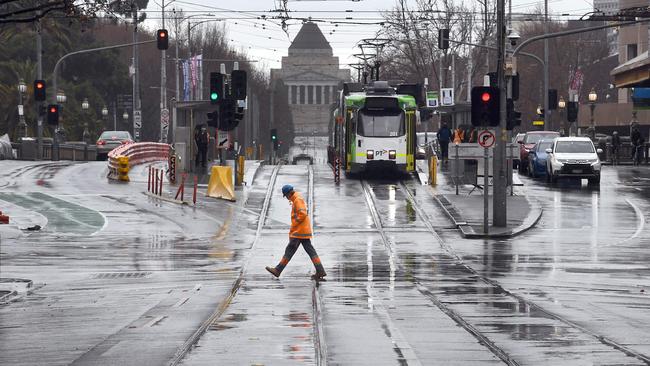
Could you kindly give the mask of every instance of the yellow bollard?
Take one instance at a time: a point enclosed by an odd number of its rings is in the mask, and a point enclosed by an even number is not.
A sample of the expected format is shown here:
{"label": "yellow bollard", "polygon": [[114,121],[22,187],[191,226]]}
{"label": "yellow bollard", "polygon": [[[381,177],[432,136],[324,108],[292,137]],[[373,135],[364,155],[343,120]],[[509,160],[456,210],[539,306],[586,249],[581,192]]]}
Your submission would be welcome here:
{"label": "yellow bollard", "polygon": [[244,178],[245,158],[244,156],[239,156],[238,159],[237,163],[238,165],[237,170],[236,185],[238,186],[242,185]]}
{"label": "yellow bollard", "polygon": [[429,170],[429,184],[432,185],[437,185],[437,158],[434,154],[430,159]]}
{"label": "yellow bollard", "polygon": [[130,181],[128,176],[129,170],[129,158],[126,156],[119,156],[117,160],[118,160],[118,180],[128,182]]}

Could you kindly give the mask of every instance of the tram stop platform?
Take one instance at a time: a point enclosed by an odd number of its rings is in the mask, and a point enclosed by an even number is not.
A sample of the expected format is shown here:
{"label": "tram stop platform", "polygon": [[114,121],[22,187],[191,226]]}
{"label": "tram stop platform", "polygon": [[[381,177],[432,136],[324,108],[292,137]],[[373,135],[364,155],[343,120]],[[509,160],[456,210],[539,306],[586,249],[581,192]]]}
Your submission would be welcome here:
{"label": "tram stop platform", "polygon": [[[456,194],[456,186],[452,178],[450,169],[438,163],[437,184],[431,187],[434,198],[457,228],[462,236],[469,239],[496,238],[507,238],[516,236],[534,227],[541,217],[543,210],[537,202],[526,195],[526,191],[522,184],[517,184],[518,180],[516,174],[514,178],[515,186],[512,191],[508,188],[506,197],[507,213],[506,227],[492,227],[493,220],[492,195],[488,198],[488,231],[484,231],[484,198],[482,188],[469,184],[458,184],[458,194]],[[422,160],[417,163],[418,175],[422,184],[426,183],[429,173],[426,161]]]}

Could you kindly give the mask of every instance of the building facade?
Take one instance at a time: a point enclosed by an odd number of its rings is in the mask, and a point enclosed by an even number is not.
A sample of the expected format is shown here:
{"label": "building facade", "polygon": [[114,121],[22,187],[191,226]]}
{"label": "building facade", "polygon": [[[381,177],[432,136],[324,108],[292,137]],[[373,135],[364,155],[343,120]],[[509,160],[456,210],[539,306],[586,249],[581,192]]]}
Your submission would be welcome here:
{"label": "building facade", "polygon": [[[614,15],[618,13],[619,9],[619,0],[594,0],[593,4],[594,6],[594,11],[603,13],[606,15]],[[610,51],[610,56],[618,52],[618,30],[613,28],[607,29],[607,39]]]}
{"label": "building facade", "polygon": [[302,27],[294,39],[288,50],[288,56],[282,57],[282,68],[271,70],[271,82],[283,81],[288,90],[288,103],[293,117],[295,134],[304,136],[321,135],[327,135],[333,105],[343,82],[350,81],[350,69],[339,69],[339,59],[333,55],[332,48],[319,28],[315,23],[307,22]]}

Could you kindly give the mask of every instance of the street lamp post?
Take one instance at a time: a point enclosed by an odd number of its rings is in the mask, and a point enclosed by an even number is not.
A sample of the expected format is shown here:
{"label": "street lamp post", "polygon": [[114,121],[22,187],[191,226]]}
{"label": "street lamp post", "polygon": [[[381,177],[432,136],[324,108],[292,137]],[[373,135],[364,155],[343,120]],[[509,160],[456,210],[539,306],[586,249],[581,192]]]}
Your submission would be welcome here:
{"label": "street lamp post", "polygon": [[[560,96],[560,98],[558,102],[558,107],[560,111],[560,117],[566,106],[566,102],[562,96]],[[561,136],[565,136],[565,127],[564,120],[562,117],[560,120],[560,134]]]}
{"label": "street lamp post", "polygon": [[25,120],[24,114],[23,99],[23,95],[26,93],[27,87],[24,81],[21,79],[18,84],[19,98],[18,112],[19,116],[19,133],[20,137],[26,137],[27,130],[27,126]]}
{"label": "street lamp post", "polygon": [[594,111],[596,106],[595,103],[597,99],[597,95],[594,89],[593,87],[588,95],[588,98],[590,106],[591,115],[590,116],[590,129],[589,134],[593,141],[594,139],[595,141],[595,128],[594,115]]}
{"label": "street lamp post", "polygon": [[104,124],[104,129],[106,129],[106,125],[107,125],[106,121],[109,113],[108,109],[106,105],[104,105],[101,111],[102,117]]}
{"label": "street lamp post", "polygon": [[[59,149],[58,138],[60,131],[59,124],[54,128],[53,141],[53,152],[52,156],[53,160],[59,160]],[[59,90],[56,95],[56,100],[58,105],[63,105],[67,101],[67,97],[63,91]],[[59,108],[59,120],[63,119],[62,118],[62,114],[63,108]]]}
{"label": "street lamp post", "polygon": [[82,103],[83,116],[84,120],[83,140],[87,145],[89,138],[89,133],[88,129],[87,116],[86,114],[90,106],[87,98],[85,98]]}

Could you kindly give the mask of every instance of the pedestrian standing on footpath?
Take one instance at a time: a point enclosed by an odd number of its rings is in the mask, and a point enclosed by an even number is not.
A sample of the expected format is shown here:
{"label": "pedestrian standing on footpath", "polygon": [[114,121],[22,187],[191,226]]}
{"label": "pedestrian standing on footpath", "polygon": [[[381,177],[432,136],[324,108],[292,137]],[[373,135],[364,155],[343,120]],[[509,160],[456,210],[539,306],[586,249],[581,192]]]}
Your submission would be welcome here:
{"label": "pedestrian standing on footpath", "polygon": [[440,145],[441,153],[441,158],[444,163],[448,160],[448,147],[451,140],[452,134],[451,130],[448,127],[446,123],[443,123],[441,128],[437,131],[437,138]]}
{"label": "pedestrian standing on footpath", "polygon": [[613,133],[611,142],[612,146],[612,162],[613,166],[618,164],[618,156],[619,150],[621,143],[620,136],[619,136],[617,131],[614,131]]}
{"label": "pedestrian standing on footpath", "polygon": [[456,128],[454,132],[453,143],[455,144],[459,144],[463,142],[465,134],[464,130],[463,130],[460,126]]}
{"label": "pedestrian standing on footpath", "polygon": [[195,140],[197,147],[197,151],[195,161],[195,166],[198,167],[199,165],[199,161],[201,161],[202,166],[206,168],[207,154],[208,146],[210,137],[206,127],[202,124],[201,127],[195,131]]}
{"label": "pedestrian standing on footpath", "polygon": [[297,192],[295,192],[293,186],[285,184],[282,188],[282,195],[289,200],[292,206],[291,215],[291,226],[289,234],[289,243],[285,249],[285,253],[276,267],[271,267],[267,266],[266,270],[278,278],[301,244],[309,256],[317,272],[310,277],[315,280],[322,280],[326,273],[319,257],[315,249],[311,243],[312,233],[312,229],[304,198]]}

